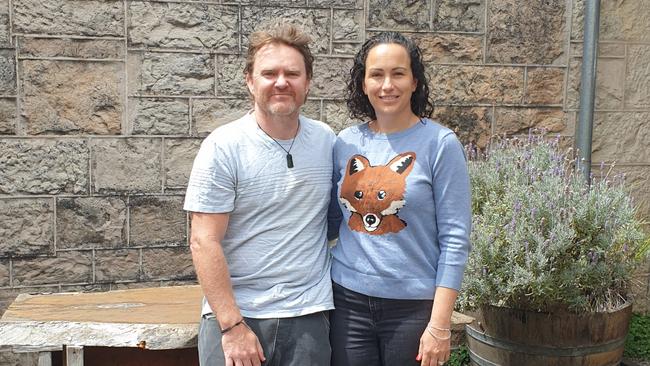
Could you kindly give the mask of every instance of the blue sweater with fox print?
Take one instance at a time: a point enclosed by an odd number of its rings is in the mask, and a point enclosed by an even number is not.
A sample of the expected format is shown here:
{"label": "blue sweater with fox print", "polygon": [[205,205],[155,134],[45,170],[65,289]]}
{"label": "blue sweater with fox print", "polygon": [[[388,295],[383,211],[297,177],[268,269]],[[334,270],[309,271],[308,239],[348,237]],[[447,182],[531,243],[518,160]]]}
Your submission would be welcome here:
{"label": "blue sweater with fox print", "polygon": [[436,287],[445,287],[459,290],[470,247],[471,214],[470,187],[464,149],[452,131],[428,119],[423,119],[408,129],[392,134],[374,133],[366,123],[346,129],[339,134],[333,152],[334,167],[332,197],[329,216],[329,237],[335,237],[338,230],[338,240],[332,251],[332,278],[334,282],[351,290],[370,296],[397,299],[433,299]]}

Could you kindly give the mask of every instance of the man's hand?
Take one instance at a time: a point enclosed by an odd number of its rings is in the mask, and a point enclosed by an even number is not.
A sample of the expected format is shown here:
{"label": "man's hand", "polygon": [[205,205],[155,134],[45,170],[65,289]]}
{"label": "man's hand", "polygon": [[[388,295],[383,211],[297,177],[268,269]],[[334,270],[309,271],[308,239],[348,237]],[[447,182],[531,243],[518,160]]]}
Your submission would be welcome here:
{"label": "man's hand", "polygon": [[226,362],[226,366],[259,366],[266,360],[260,343],[254,332],[243,322],[229,331],[222,336],[222,346]]}

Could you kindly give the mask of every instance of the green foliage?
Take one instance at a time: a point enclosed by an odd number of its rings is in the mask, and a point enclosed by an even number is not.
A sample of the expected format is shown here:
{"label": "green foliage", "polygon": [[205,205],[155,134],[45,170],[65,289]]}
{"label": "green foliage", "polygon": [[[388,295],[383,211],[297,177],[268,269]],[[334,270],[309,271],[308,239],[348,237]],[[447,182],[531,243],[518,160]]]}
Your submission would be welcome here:
{"label": "green foliage", "polygon": [[645,316],[633,314],[630,324],[630,328],[625,345],[625,356],[637,359],[642,359],[650,361],[650,316]]}
{"label": "green foliage", "polygon": [[469,355],[468,347],[465,345],[461,345],[459,348],[451,352],[449,360],[445,364],[445,366],[464,366],[469,365],[470,360]]}
{"label": "green foliage", "polygon": [[535,310],[549,310],[560,307],[579,312],[612,309],[626,301],[634,268],[647,254],[649,244],[646,240],[631,200],[624,188],[622,176],[613,176],[601,169],[599,179],[593,179],[590,188],[581,176],[575,172],[572,159],[558,148],[559,140],[549,141],[540,136],[531,136],[525,140],[504,140],[492,145],[486,156],[470,158],[469,167],[472,187],[473,227],[471,238],[473,246],[460,299],[461,308],[471,309],[485,304]]}

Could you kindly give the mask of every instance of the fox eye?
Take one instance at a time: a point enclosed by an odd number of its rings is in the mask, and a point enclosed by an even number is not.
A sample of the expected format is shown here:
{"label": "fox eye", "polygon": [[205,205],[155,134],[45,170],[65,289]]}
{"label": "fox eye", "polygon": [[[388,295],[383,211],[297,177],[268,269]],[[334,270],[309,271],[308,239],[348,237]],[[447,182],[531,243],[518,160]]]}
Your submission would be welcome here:
{"label": "fox eye", "polygon": [[378,192],[377,196],[379,200],[383,200],[386,196],[386,192],[382,190]]}
{"label": "fox eye", "polygon": [[354,196],[355,198],[359,200],[360,199],[363,197],[363,192],[361,191],[355,191]]}

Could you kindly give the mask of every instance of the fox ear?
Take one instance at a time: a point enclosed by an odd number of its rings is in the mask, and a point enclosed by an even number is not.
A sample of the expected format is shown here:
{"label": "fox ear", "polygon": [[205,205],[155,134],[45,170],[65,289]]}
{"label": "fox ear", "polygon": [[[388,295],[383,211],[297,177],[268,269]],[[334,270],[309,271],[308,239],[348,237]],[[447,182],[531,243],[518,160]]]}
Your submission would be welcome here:
{"label": "fox ear", "polygon": [[350,176],[361,171],[370,165],[368,159],[361,155],[355,155],[350,158],[350,159],[348,163],[347,170],[347,175]]}
{"label": "fox ear", "polygon": [[408,174],[413,167],[413,162],[415,161],[416,155],[414,152],[407,152],[398,155],[389,162],[388,165],[391,170],[399,174],[404,174],[404,173]]}

